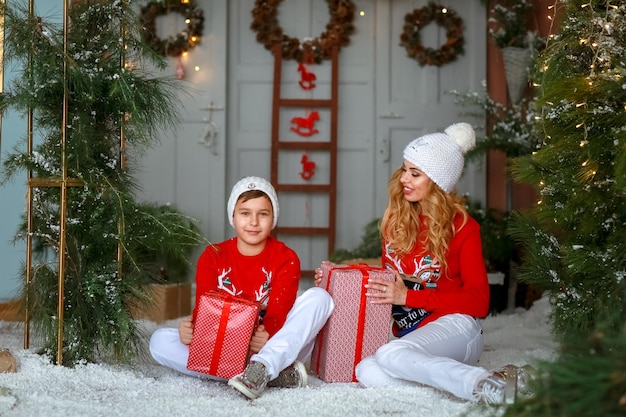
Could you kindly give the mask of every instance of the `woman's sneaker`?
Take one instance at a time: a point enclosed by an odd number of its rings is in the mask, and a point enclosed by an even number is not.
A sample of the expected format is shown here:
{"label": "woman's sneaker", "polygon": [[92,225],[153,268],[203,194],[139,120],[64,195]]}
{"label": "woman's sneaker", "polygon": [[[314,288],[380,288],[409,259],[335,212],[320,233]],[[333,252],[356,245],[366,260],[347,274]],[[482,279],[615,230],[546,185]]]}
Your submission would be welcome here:
{"label": "woman's sneaker", "polygon": [[508,364],[483,381],[479,382],[475,393],[478,399],[489,404],[502,404],[506,403],[510,404],[514,402],[518,396],[531,396],[533,393],[529,385],[531,379],[535,378],[536,374],[536,370],[531,366],[527,365],[520,367],[510,364]]}
{"label": "woman's sneaker", "polygon": [[306,387],[308,382],[308,374],[303,363],[299,361],[295,361],[294,363],[281,371],[277,377],[269,382],[268,386],[272,387],[293,388],[297,388]]}
{"label": "woman's sneaker", "polygon": [[480,402],[488,404],[504,404],[505,402],[509,402],[506,397],[507,389],[507,380],[497,372],[483,380],[479,381],[474,392],[475,398]]}
{"label": "woman's sneaker", "polygon": [[246,367],[243,373],[235,376],[228,381],[228,384],[243,395],[249,399],[256,399],[263,393],[269,381],[269,376],[264,365],[259,362],[250,362]]}

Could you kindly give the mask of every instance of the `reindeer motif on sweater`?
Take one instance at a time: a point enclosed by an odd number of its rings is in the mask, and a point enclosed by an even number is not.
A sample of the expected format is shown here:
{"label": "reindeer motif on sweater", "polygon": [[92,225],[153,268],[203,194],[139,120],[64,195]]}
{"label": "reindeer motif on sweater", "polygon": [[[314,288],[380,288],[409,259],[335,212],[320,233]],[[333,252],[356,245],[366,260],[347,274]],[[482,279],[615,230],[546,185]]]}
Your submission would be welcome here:
{"label": "reindeer motif on sweater", "polygon": [[[262,311],[262,321],[267,331],[272,335],[283,325],[287,314],[293,305],[297,294],[300,275],[300,264],[297,255],[283,243],[272,237],[268,237],[265,247],[260,254],[252,256],[243,256],[237,249],[237,238],[232,238],[221,243],[208,246],[199,258],[196,273],[196,306],[200,296],[208,291],[215,290],[260,303]],[[194,309],[194,320],[197,313]]]}

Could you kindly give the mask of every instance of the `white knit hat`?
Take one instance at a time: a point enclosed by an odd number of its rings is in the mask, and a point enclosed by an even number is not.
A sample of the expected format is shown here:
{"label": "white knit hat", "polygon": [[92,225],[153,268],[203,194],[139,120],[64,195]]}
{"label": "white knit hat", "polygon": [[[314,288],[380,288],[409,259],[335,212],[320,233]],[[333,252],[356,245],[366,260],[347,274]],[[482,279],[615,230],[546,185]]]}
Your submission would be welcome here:
{"label": "white knit hat", "polygon": [[266,194],[270,200],[273,208],[273,220],[272,229],[276,226],[279,213],[279,209],[278,198],[274,188],[269,181],[263,178],[254,176],[251,176],[240,179],[233,187],[227,205],[228,220],[234,228],[233,219],[236,202],[244,192],[252,190],[259,190]]}
{"label": "white knit hat", "polygon": [[464,154],[475,146],[475,133],[470,124],[462,122],[451,125],[442,133],[436,133],[428,134],[413,140],[405,148],[403,154],[404,159],[413,164],[422,171],[434,182],[447,193],[451,192],[460,178],[464,167]]}

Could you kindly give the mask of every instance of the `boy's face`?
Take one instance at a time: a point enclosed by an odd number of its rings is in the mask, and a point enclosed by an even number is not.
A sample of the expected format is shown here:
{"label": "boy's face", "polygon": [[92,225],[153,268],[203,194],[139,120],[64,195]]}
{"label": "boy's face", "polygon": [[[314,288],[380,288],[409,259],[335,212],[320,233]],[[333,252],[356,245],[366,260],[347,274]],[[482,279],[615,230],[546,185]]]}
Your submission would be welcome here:
{"label": "boy's face", "polygon": [[241,253],[245,255],[255,255],[261,252],[265,246],[266,240],[272,230],[273,218],[273,208],[269,198],[264,196],[244,201],[241,199],[236,203],[233,215],[233,223],[238,239],[238,248]]}

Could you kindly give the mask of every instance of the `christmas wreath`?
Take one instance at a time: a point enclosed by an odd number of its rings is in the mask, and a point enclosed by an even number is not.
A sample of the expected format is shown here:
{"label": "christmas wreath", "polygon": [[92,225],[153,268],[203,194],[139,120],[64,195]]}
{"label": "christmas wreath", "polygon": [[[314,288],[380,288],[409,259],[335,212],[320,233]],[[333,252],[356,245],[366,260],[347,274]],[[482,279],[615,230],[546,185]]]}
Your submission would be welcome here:
{"label": "christmas wreath", "polygon": [[[405,47],[409,57],[416,59],[421,66],[428,65],[432,65],[439,66],[456,60],[457,55],[464,53],[463,21],[454,10],[431,2],[426,6],[412,11],[405,16],[404,22],[403,32],[400,37],[401,45]],[[420,34],[421,29],[433,21],[446,29],[447,40],[439,49],[435,49],[425,46],[421,43]]]}
{"label": "christmas wreath", "polygon": [[283,0],[255,0],[255,5],[252,11],[253,21],[250,28],[257,33],[256,40],[264,45],[266,49],[271,50],[277,43],[282,45],[282,58],[307,63],[320,63],[325,59],[330,59],[333,46],[341,47],[350,43],[349,35],[354,31],[353,23],[355,6],[351,0],[327,0],[330,19],[326,26],[326,30],[317,37],[300,42],[299,39],[290,37],[285,34],[278,21],[278,7]]}
{"label": "christmas wreath", "polygon": [[[159,54],[163,56],[167,56],[178,57],[184,52],[194,48],[196,44],[200,42],[204,26],[204,15],[202,10],[197,6],[193,0],[162,0],[151,2],[141,8],[140,20],[143,38],[146,43]],[[156,24],[156,18],[172,12],[179,13],[185,17],[186,28],[174,36],[162,39],[157,35]]]}

